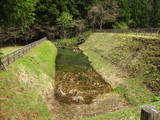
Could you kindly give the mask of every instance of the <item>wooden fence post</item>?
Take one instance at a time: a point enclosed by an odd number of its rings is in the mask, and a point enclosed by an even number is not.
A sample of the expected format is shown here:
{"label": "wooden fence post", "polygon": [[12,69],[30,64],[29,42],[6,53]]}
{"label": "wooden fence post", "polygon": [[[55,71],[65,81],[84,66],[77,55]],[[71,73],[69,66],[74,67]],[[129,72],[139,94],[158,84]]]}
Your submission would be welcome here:
{"label": "wooden fence post", "polygon": [[11,64],[10,63],[10,56],[8,54],[7,59],[7,65]]}
{"label": "wooden fence post", "polygon": [[154,107],[150,106],[144,106],[143,108],[142,106],[141,113],[141,119],[139,120],[159,120],[158,117],[158,112]]}
{"label": "wooden fence post", "polygon": [[1,56],[0,59],[0,69],[3,69],[3,66]]}
{"label": "wooden fence post", "polygon": [[[7,54],[7,55],[2,58],[0,56],[0,71],[2,68],[2,70],[6,68],[4,67],[6,67],[13,62],[19,58],[30,50],[34,47],[39,44],[45,40],[47,40],[46,36],[45,38],[41,39],[40,40],[27,45],[20,49],[13,52],[9,54]],[[3,58],[5,57],[5,59]]]}

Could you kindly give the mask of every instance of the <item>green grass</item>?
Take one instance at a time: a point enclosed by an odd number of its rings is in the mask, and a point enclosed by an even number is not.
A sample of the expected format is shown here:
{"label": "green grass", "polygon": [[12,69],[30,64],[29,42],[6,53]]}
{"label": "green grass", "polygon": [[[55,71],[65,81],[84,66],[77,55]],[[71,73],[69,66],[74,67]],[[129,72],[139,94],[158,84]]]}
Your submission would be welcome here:
{"label": "green grass", "polygon": [[154,106],[159,112],[160,108],[160,102],[155,102],[155,103],[140,105],[142,106],[137,106],[129,109],[117,111],[118,112],[114,112],[99,116],[96,117],[83,119],[84,120],[140,120],[140,115],[141,109],[142,107],[148,105],[146,106],[150,105],[148,106]]}
{"label": "green grass", "polygon": [[[155,57],[159,52],[158,44],[160,40],[156,34],[151,36],[146,34],[137,34],[131,33],[127,34],[109,33],[93,33],[84,44],[80,45],[80,47],[87,56],[88,56],[91,63],[95,70],[102,75],[105,80],[110,83],[113,88],[113,91],[121,95],[127,102],[133,106],[138,106],[149,103],[154,102],[160,99],[145,85],[150,83],[148,81],[154,82],[158,77],[157,73],[158,71],[156,68],[154,72],[151,66],[157,67],[158,62],[159,58]],[[118,119],[125,120],[135,120],[139,119],[138,113],[133,113],[133,109],[129,110],[125,110],[123,114],[120,112],[103,115],[107,117],[103,120],[120,120]],[[145,61],[150,60],[149,64]],[[136,50],[140,50],[137,53]],[[154,57],[154,59],[150,58]],[[149,70],[149,75],[148,73]]]}
{"label": "green grass", "polygon": [[51,120],[51,117],[50,112],[48,109],[47,104],[44,98],[47,94],[53,90],[52,84],[55,72],[55,60],[57,52],[56,48],[55,47],[51,42],[47,41],[46,41],[34,48],[20,59],[13,63],[4,71],[0,71],[0,116],[2,116],[2,118],[14,120]]}

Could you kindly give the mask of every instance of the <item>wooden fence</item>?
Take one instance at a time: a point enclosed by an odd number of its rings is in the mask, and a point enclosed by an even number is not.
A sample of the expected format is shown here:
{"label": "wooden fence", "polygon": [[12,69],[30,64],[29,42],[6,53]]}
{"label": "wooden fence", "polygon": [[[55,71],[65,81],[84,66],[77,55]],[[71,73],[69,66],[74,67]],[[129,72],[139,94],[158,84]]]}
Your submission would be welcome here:
{"label": "wooden fence", "polygon": [[153,33],[160,34],[160,28],[140,28],[138,29],[111,29],[99,30],[95,30],[95,32],[102,32],[115,33],[133,33],[131,32],[136,33]]}
{"label": "wooden fence", "polygon": [[141,116],[140,120],[160,120],[159,116],[159,112],[154,108],[156,107],[150,106],[144,106],[143,108],[142,106],[141,112]]}
{"label": "wooden fence", "polygon": [[47,40],[46,36],[45,38],[43,38],[39,40],[34,42],[27,45],[22,48],[16,50],[4,56],[0,57],[0,69],[3,70],[4,69],[9,65],[22,56],[36,46],[46,40]]}

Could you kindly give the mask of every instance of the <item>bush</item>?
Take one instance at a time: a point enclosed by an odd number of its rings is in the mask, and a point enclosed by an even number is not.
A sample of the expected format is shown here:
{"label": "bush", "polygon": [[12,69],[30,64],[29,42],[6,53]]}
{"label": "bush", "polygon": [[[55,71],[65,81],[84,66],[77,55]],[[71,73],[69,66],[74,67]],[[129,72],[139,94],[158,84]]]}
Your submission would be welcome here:
{"label": "bush", "polygon": [[64,38],[68,37],[68,31],[71,31],[69,30],[75,26],[75,24],[73,18],[73,17],[70,13],[66,12],[63,12],[60,17],[57,18],[57,25],[59,25],[59,29],[62,34],[62,38]]}
{"label": "bush", "polygon": [[113,26],[114,29],[128,29],[129,28],[127,24],[124,22],[116,22]]}
{"label": "bush", "polygon": [[86,32],[76,37],[68,39],[57,40],[56,46],[57,45],[59,47],[66,47],[64,48],[68,47],[72,47],[76,46],[85,42],[85,41],[91,33],[89,30],[88,32]]}
{"label": "bush", "polygon": [[85,41],[91,33],[89,30],[88,32],[86,32],[78,36],[77,36],[76,40],[77,39],[78,44],[81,44],[85,42]]}

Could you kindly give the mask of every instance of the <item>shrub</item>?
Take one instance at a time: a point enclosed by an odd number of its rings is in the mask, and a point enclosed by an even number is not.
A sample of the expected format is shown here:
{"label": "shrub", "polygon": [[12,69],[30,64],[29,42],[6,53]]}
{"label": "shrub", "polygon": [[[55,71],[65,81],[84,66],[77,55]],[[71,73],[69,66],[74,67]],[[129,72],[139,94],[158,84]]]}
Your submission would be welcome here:
{"label": "shrub", "polygon": [[77,36],[76,40],[77,38],[77,43],[80,44],[84,43],[85,41],[91,33],[89,30],[88,32],[86,32],[78,36]]}
{"label": "shrub", "polygon": [[85,43],[85,41],[91,33],[89,30],[88,32],[86,32],[76,37],[71,38],[67,39],[57,40],[56,46],[57,45],[59,47],[65,47],[63,48],[69,47],[73,47],[83,43],[84,41]]}
{"label": "shrub", "polygon": [[69,30],[74,27],[75,23],[74,22],[73,17],[70,13],[66,12],[63,12],[59,18],[57,18],[57,24],[59,25],[59,29],[62,34],[62,38],[66,38]]}
{"label": "shrub", "polygon": [[113,26],[114,29],[128,29],[129,28],[127,24],[124,22],[116,22]]}

